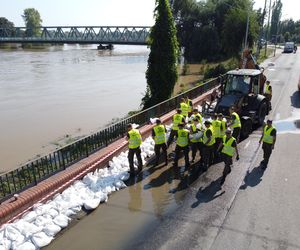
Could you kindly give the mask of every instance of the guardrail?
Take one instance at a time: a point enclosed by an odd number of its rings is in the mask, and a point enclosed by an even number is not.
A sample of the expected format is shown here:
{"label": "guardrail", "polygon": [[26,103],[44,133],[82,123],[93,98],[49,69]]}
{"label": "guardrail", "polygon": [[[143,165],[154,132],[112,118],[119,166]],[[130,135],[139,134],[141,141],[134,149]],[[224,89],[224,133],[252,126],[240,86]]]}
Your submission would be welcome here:
{"label": "guardrail", "polygon": [[47,155],[41,157],[35,160],[31,161],[20,167],[4,174],[0,175],[0,204],[15,194],[24,190],[55,174],[60,171],[64,170],[71,165],[85,158],[108,145],[116,140],[125,136],[127,129],[126,127],[128,123],[136,123],[142,126],[148,123],[150,118],[159,117],[173,110],[178,107],[182,97],[188,97],[193,99],[217,86],[219,83],[217,79],[214,79],[199,86],[195,87],[185,92],[129,117],[124,119],[93,134],[85,137],[61,148]]}

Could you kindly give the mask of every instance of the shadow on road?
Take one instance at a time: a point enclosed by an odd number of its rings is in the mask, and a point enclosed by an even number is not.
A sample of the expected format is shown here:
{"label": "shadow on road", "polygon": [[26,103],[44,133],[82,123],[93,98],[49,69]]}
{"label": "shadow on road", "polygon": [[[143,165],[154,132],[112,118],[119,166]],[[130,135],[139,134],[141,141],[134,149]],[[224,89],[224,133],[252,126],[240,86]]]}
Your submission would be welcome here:
{"label": "shadow on road", "polygon": [[225,191],[220,192],[222,193],[217,194],[222,188],[221,189],[220,182],[222,177],[221,177],[216,180],[212,182],[206,187],[204,189],[200,188],[197,193],[196,196],[197,201],[192,204],[191,207],[194,208],[198,207],[201,203],[207,203],[219,197],[225,193]]}
{"label": "shadow on road", "polygon": [[260,165],[256,167],[250,172],[248,170],[244,179],[244,183],[241,187],[240,185],[240,189],[244,190],[248,187],[253,187],[257,185],[262,181],[262,177],[264,173],[264,171],[261,167]]}
{"label": "shadow on road", "polygon": [[296,108],[300,108],[300,91],[295,91],[291,97],[290,96],[291,100],[291,105]]}

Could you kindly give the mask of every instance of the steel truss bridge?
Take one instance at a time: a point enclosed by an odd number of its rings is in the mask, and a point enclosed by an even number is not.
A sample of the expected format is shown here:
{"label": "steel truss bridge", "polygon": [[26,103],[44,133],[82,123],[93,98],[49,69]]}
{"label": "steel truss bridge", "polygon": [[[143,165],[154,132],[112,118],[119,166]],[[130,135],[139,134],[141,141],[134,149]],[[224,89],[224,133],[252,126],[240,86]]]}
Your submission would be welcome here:
{"label": "steel truss bridge", "polygon": [[151,27],[135,26],[60,26],[58,27],[48,26],[46,27],[36,27],[32,29],[29,29],[25,27],[16,27],[12,29],[0,27],[0,43],[51,43],[88,44],[116,44],[139,45],[146,45],[150,30]]}

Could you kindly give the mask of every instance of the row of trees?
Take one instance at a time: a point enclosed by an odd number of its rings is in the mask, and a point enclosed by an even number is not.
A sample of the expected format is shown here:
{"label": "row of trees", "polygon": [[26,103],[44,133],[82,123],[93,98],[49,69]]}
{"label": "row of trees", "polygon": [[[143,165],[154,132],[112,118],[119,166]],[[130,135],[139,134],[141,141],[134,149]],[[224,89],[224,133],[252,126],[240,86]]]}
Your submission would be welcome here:
{"label": "row of trees", "polygon": [[249,15],[249,24],[248,43],[250,48],[258,37],[259,29],[259,22],[262,14],[261,10],[257,11],[253,10],[253,4],[251,0],[209,0],[205,1],[187,0],[174,0],[173,9],[173,13],[178,31],[178,36],[180,44],[185,48],[185,58],[190,62],[199,62],[203,60],[212,61],[238,55],[242,47],[245,36],[247,21]]}
{"label": "row of trees", "polygon": [[[41,16],[37,10],[33,8],[28,8],[24,10],[22,17],[24,21],[26,28],[27,32],[30,32],[30,35],[36,36],[34,35],[39,35],[40,29],[36,27],[38,27],[41,26],[42,22]],[[15,26],[13,22],[9,21],[8,19],[4,17],[0,17],[0,28],[7,28],[11,30],[13,30]]]}

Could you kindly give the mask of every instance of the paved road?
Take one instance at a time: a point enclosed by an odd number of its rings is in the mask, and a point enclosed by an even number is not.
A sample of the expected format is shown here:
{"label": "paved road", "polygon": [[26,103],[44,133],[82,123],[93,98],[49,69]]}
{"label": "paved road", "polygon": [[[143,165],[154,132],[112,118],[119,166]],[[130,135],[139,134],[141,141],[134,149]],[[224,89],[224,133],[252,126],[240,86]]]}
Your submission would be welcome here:
{"label": "paved road", "polygon": [[[219,184],[223,168],[223,164],[212,165],[207,172],[203,173],[195,167],[189,172],[174,172],[170,166],[149,167],[145,168],[141,177],[130,183],[129,187],[112,195],[107,204],[101,206],[89,215],[82,217],[79,223],[75,223],[58,237],[47,249],[183,249],[300,249],[300,199],[298,194],[300,174],[299,168],[300,164],[300,134],[283,133],[278,135],[278,140],[268,168],[264,173],[258,167],[262,157],[262,153],[258,146],[261,131],[255,131],[245,140],[239,144],[241,160],[234,163],[233,171],[226,180],[225,185],[221,188]],[[266,70],[266,74],[272,82],[274,94],[273,100],[273,109],[270,116],[278,120],[288,118],[295,114],[294,109],[300,111],[300,97],[296,91],[300,68],[300,54],[284,54],[277,57],[273,66],[269,66]],[[298,116],[300,121],[300,112]]]}

